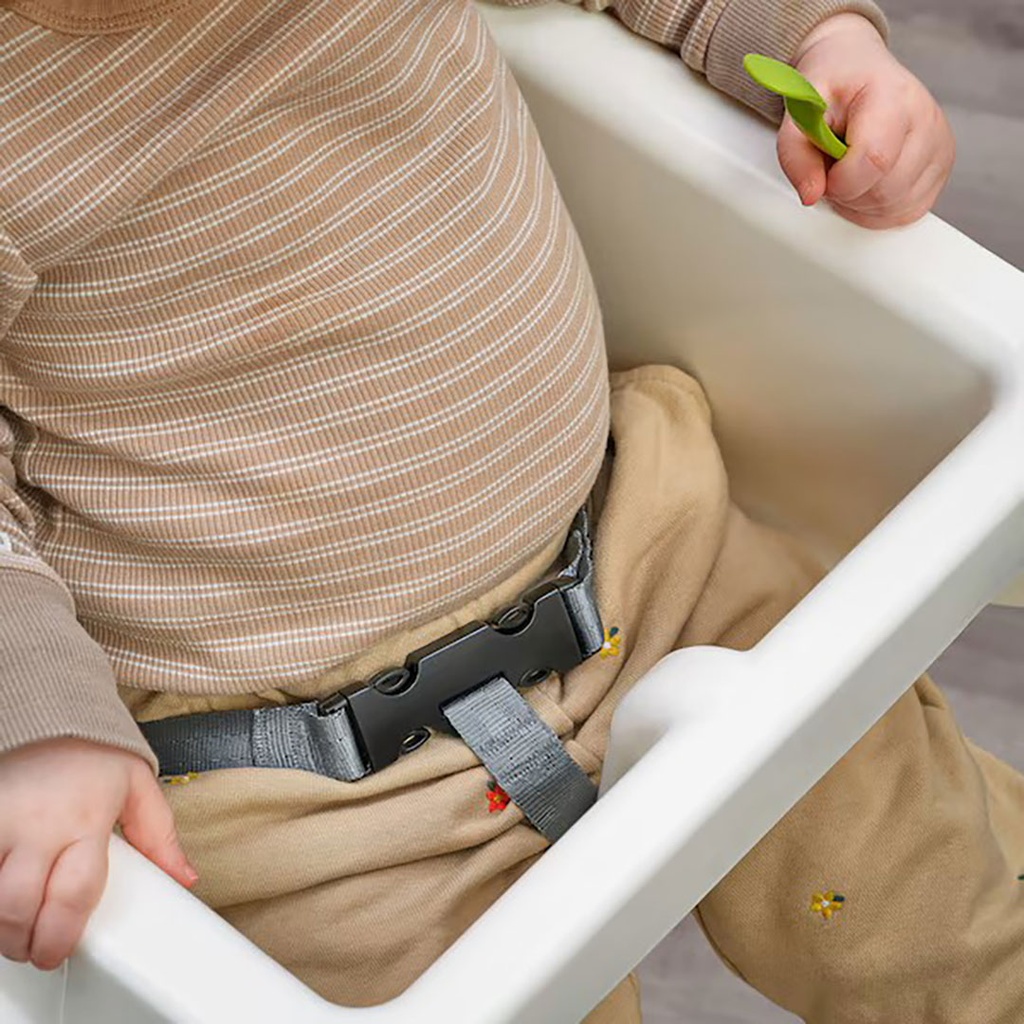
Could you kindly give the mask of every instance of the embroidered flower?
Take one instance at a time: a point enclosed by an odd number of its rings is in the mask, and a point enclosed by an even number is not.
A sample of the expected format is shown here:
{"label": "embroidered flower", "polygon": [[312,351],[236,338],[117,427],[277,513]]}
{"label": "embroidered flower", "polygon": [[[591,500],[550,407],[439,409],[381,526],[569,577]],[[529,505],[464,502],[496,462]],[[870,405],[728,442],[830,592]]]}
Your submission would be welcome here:
{"label": "embroidered flower", "polygon": [[613,657],[620,655],[621,641],[621,633],[618,627],[613,626],[605,630],[605,637],[600,652],[601,658]]}
{"label": "embroidered flower", "polygon": [[199,773],[193,771],[180,775],[161,776],[161,781],[166,784],[171,785],[183,785],[187,784],[198,777]]}
{"label": "embroidered flower", "polygon": [[488,809],[490,813],[504,811],[510,802],[510,797],[498,783],[492,779],[489,784],[487,792],[489,805]]}
{"label": "embroidered flower", "polygon": [[824,893],[814,893],[810,907],[811,912],[819,913],[827,920],[831,918],[834,913],[841,909],[845,902],[845,896],[835,893],[832,889]]}

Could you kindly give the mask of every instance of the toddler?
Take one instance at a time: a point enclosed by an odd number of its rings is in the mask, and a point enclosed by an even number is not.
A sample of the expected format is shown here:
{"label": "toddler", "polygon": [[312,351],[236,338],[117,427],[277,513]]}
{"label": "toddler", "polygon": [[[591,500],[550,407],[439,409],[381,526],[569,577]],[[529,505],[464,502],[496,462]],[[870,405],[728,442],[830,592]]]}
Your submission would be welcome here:
{"label": "toddler", "polygon": [[[517,89],[471,3],[457,0],[0,0],[0,887],[0,954],[51,969],[72,952],[103,887],[112,827],[327,998],[357,1006],[394,997],[507,888],[592,799],[615,702],[656,660],[680,644],[752,645],[814,583],[815,569],[787,539],[750,522],[732,505],[699,386],[671,366],[607,374],[598,308],[582,255]],[[935,687],[922,680],[700,905],[708,936],[735,971],[808,1021],[1020,1021],[1024,910],[1001,891],[1009,859],[1022,854],[1020,776],[963,741]],[[832,166],[785,120],[779,131],[779,160],[806,205],[826,197],[843,216],[870,228],[910,223],[930,209],[953,165],[953,140],[941,110],[886,48],[884,18],[870,0],[621,0],[606,7],[630,28],[673,49],[717,86],[779,121],[778,103],[745,80],[741,57],[754,50],[794,62],[822,91],[851,152]],[[528,688],[487,683],[487,691],[557,767],[551,800],[521,784],[514,755],[479,736],[481,713],[454,699],[441,722],[400,735],[401,749],[378,751],[352,690],[404,700],[410,679],[392,668],[471,630],[521,637],[519,596],[558,573],[559,643],[579,643],[559,672]],[[849,900],[844,933],[822,931],[806,904],[809,879],[838,878]],[[594,1022],[639,1020],[635,985],[627,978],[592,1015]],[[593,531],[592,565],[577,509],[587,505]]]}

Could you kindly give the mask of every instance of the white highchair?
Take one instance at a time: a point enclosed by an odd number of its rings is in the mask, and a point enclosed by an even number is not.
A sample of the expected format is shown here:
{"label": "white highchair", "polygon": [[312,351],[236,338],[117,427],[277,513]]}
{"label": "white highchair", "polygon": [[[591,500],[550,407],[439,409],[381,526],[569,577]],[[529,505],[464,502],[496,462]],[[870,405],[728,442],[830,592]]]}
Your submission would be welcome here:
{"label": "white highchair", "polygon": [[[327,1004],[118,839],[113,841],[108,891],[66,976],[0,965],[0,1020],[5,1024],[485,1024],[578,1022],[871,726],[984,604],[994,599],[1022,568],[1024,476],[1024,276],[933,216],[908,229],[878,234],[858,229],[824,209],[803,210],[777,166],[772,129],[697,80],[676,57],[629,34],[612,19],[557,5],[532,10],[484,10],[527,97],[598,283],[613,367],[664,361],[693,371],[708,391],[737,501],[750,512],[808,536],[835,566],[825,580],[759,645],[747,653],[696,647],[663,658],[616,713],[600,802],[403,995],[380,1008],[348,1009]],[[671,812],[664,811],[664,779],[675,779]]]}

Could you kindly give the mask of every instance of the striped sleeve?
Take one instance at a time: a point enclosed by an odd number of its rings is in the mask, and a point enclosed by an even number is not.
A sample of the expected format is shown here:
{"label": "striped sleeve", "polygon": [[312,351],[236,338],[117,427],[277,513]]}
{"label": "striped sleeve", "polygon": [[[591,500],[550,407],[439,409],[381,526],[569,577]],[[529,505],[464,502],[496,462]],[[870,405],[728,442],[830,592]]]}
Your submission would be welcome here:
{"label": "striped sleeve", "polygon": [[[34,742],[61,737],[74,737],[115,746],[139,754],[155,768],[156,761],[118,694],[108,658],[77,621],[71,594],[53,570],[37,555],[33,545],[33,522],[31,513],[18,494],[14,461],[15,429],[7,410],[0,404],[0,753]],[[0,358],[3,354],[3,335],[34,288],[35,276],[9,239],[0,230]]]}
{"label": "striped sleeve", "polygon": [[[709,83],[777,123],[782,120],[782,100],[755,85],[746,74],[741,61],[748,52],[758,52],[790,63],[803,39],[821,22],[840,13],[857,13],[870,20],[888,42],[888,25],[882,10],[871,0],[564,0],[594,11],[611,10],[632,32],[678,51],[690,68],[706,76]],[[498,0],[508,6],[530,6],[539,0]]]}

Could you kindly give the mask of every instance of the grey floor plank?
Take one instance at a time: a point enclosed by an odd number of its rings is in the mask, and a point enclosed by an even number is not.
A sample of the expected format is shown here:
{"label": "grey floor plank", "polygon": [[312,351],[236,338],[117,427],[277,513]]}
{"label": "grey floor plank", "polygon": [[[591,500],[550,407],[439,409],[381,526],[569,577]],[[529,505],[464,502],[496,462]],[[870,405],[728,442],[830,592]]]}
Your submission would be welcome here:
{"label": "grey floor plank", "polygon": [[[943,104],[957,139],[958,155],[954,173],[934,212],[1013,265],[1024,269],[1024,191],[1019,170],[1024,153],[1024,41],[1010,46],[1016,35],[1008,35],[1006,45],[995,45],[976,35],[967,34],[971,8],[984,9],[992,0],[958,5],[959,19],[932,13],[917,13],[904,20],[900,11],[918,0],[900,0],[895,4],[883,4],[891,13],[893,50]],[[1020,16],[1024,19],[1024,3],[1014,0]],[[941,10],[939,0],[927,0]]]}
{"label": "grey floor plank", "polygon": [[963,733],[979,745],[1019,770],[1024,772],[1024,610],[992,607],[985,610],[964,634],[933,667],[932,675],[947,696]]}

